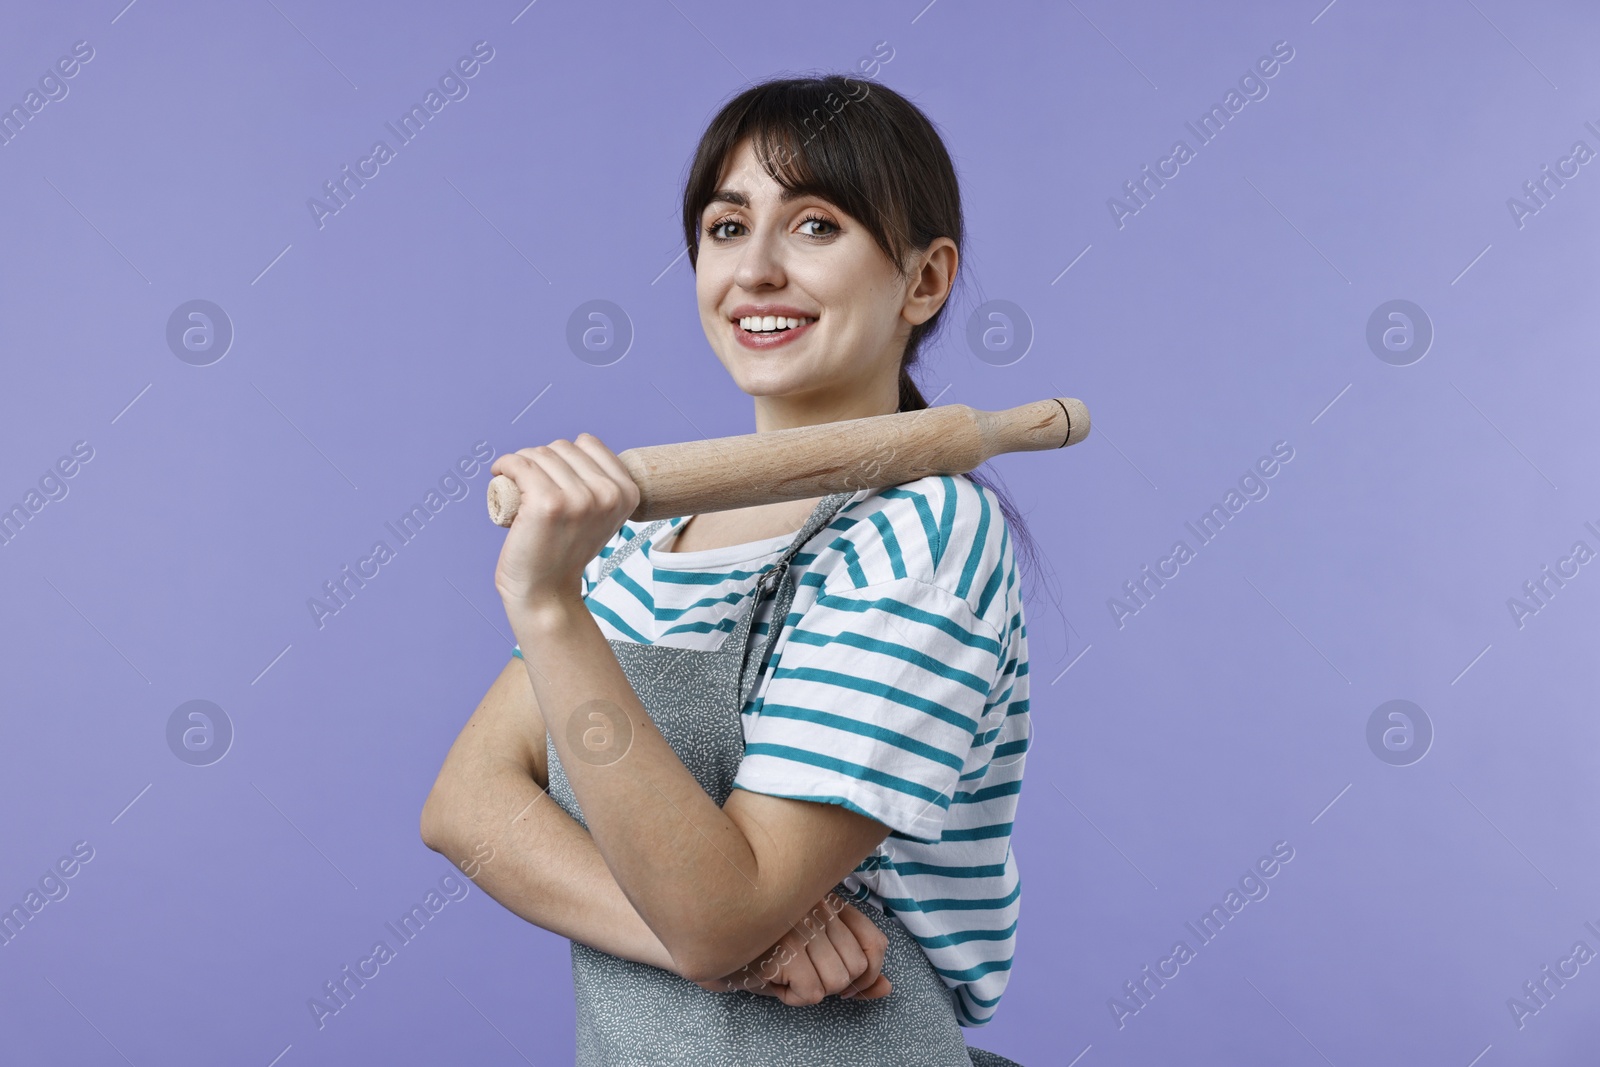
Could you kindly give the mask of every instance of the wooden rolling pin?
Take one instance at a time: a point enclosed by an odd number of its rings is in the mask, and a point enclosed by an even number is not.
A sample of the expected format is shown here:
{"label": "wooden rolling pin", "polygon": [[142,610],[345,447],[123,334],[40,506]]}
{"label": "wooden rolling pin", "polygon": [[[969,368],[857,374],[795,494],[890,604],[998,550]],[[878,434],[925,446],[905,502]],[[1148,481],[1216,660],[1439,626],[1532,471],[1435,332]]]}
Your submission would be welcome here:
{"label": "wooden rolling pin", "polygon": [[[749,507],[840,492],[897,485],[935,474],[967,473],[996,454],[1062,448],[1086,438],[1091,424],[1086,406],[1074,398],[1051,398],[993,413],[958,404],[766,432],[629,449],[617,454],[640,489],[640,504],[628,518],[635,522]],[[487,485],[489,516],[498,526],[510,527],[518,509],[520,493],[513,479],[496,474]]]}

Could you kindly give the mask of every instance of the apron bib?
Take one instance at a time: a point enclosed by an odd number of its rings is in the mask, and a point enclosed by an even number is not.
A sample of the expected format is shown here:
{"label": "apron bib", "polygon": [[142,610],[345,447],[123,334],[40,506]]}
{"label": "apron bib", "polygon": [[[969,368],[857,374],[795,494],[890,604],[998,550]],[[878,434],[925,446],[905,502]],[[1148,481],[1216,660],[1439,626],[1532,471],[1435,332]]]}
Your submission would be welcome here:
{"label": "apron bib", "polygon": [[[955,1013],[954,996],[901,921],[866,902],[857,903],[841,882],[833,891],[865,915],[889,938],[882,969],[894,987],[889,995],[869,1002],[828,997],[818,1004],[796,1007],[750,991],[711,992],[668,970],[618,957],[571,941],[578,1067],[846,1067],[850,1065],[940,1067],[1019,1067],[1012,1061],[966,1045]],[[614,640],[610,644],[641,703],[681,761],[719,807],[727,801],[745,749],[741,713],[791,608],[794,590],[789,561],[855,494],[842,491],[823,498],[780,559],[762,573],[736,626],[715,650],[686,649]],[[547,738],[548,793],[569,815],[588,829],[553,742]],[[758,656],[751,656],[754,619],[765,593],[774,587],[777,593],[768,634]],[[658,520],[613,553],[600,571],[600,582],[668,520]]]}

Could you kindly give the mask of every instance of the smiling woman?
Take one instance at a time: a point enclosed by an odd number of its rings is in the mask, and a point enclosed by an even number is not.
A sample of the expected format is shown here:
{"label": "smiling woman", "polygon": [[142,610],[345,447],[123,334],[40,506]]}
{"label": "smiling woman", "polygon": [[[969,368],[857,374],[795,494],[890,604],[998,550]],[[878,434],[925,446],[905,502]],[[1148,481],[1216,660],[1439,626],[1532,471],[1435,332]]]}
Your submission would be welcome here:
{"label": "smiling woman", "polygon": [[[942,475],[803,501],[628,524],[640,492],[613,451],[583,434],[499,457],[491,467],[541,506],[518,509],[496,567],[496,585],[519,643],[514,657],[457,740],[423,811],[423,840],[454,858],[486,843],[507,859],[480,868],[479,886],[522,917],[571,939],[579,1064],[977,1064],[1012,1062],[966,1044],[961,1030],[989,1023],[1007,985],[1018,925],[1021,877],[1009,843],[1028,745],[1028,653],[1016,544],[1030,544],[1007,498],[974,475]],[[949,155],[928,118],[893,90],[834,76],[766,81],[727,103],[702,137],[683,194],[683,222],[702,325],[715,356],[752,401],[756,432],[839,422],[928,406],[908,372],[950,298],[963,240],[959,188]],[[808,140],[806,120],[853,91],[849,104]]]}

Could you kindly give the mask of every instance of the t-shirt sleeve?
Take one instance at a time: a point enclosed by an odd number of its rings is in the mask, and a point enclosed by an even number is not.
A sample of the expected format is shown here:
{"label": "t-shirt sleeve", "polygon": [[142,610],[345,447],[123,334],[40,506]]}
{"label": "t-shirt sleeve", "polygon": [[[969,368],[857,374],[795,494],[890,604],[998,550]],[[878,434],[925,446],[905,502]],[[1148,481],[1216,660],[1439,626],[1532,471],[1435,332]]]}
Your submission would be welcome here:
{"label": "t-shirt sleeve", "polygon": [[789,633],[746,730],[746,749],[733,786],[768,795],[843,805],[917,841],[938,841],[956,786],[1005,661],[998,632],[952,592],[916,578],[905,577],[831,593],[825,588]]}
{"label": "t-shirt sleeve", "polygon": [[[582,576],[582,594],[585,599],[598,583],[600,572],[606,561],[613,553],[637,535],[641,528],[631,523],[625,523],[600,551],[585,567]],[[523,659],[519,643],[514,646],[512,656]]]}

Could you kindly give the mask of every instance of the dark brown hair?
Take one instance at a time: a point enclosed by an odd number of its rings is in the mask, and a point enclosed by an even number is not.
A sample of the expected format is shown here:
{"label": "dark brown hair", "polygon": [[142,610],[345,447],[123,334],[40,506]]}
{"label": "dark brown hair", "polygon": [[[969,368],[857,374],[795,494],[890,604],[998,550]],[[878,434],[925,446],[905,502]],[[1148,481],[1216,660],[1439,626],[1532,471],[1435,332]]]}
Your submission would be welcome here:
{"label": "dark brown hair", "polygon": [[[964,256],[964,225],[958,180],[951,158],[936,128],[921,110],[894,89],[836,74],[771,80],[744,89],[718,111],[701,138],[684,185],[681,222],[692,268],[697,263],[702,213],[716,191],[724,164],[747,136],[768,174],[783,188],[822,198],[862,224],[903,278],[913,256],[926,250],[937,237],[950,238],[958,252],[957,279]],[[911,375],[926,340],[936,332],[950,302],[948,298],[933,315],[910,331],[899,375],[899,411],[925,409],[929,405]],[[1014,551],[1026,577],[1036,567],[1039,551],[1018,510],[1003,489],[975,470],[966,476],[996,495],[1008,529],[1015,531]]]}

